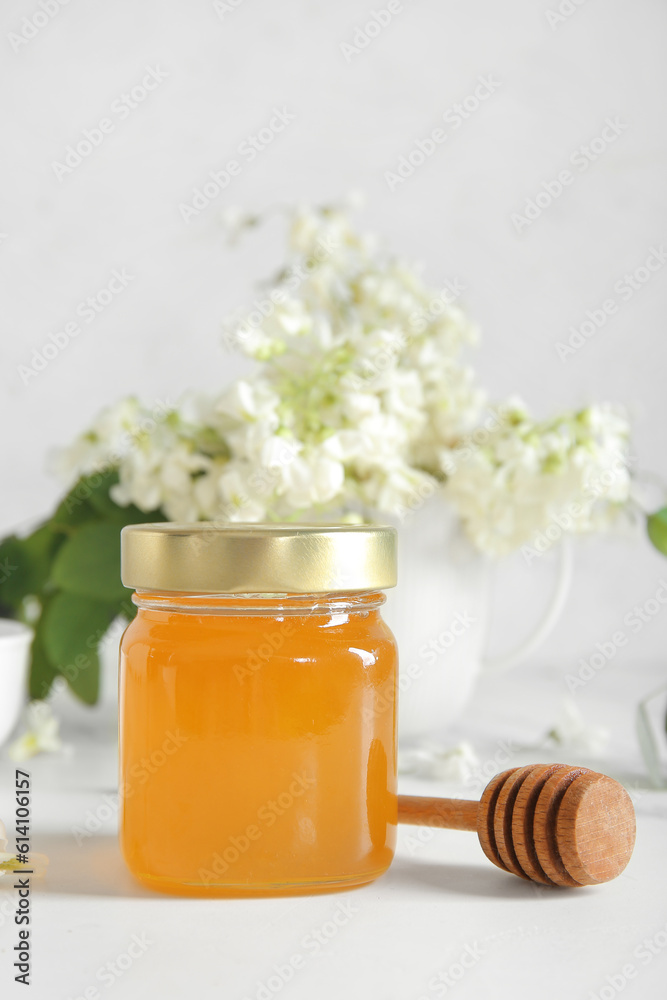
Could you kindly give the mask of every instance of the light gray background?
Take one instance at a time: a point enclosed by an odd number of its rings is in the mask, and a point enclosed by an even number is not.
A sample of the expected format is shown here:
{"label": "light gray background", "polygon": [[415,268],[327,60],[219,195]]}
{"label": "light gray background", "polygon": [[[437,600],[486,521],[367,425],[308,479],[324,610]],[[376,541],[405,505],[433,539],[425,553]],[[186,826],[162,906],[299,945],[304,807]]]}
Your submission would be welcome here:
{"label": "light gray background", "polygon": [[[41,9],[37,2],[5,2],[2,7],[0,85],[4,98],[0,259],[5,291],[3,303],[0,530],[9,529],[50,511],[60,487],[46,471],[48,453],[82,430],[102,405],[132,391],[148,401],[174,399],[185,387],[220,388],[247,364],[222,349],[220,320],[252,297],[253,283],[280,262],[279,225],[231,250],[225,243],[219,213],[234,204],[258,211],[276,203],[335,200],[355,188],[368,196],[362,223],[386,237],[398,252],[423,260],[434,286],[455,275],[466,281],[465,304],[484,332],[475,363],[493,397],[518,391],[541,416],[597,398],[626,403],[632,413],[637,468],[665,474],[665,266],[568,362],[559,361],[554,345],[613,293],[613,282],[640,265],[667,234],[664,191],[667,10],[662,0],[586,0],[554,28],[545,16],[558,8],[557,0],[406,0],[387,28],[348,63],[340,49],[383,3],[241,0],[223,16],[206,0],[72,0],[15,53],[8,36]],[[539,657],[568,667],[623,625],[624,615],[655,592],[667,565],[642,539],[601,539],[578,545],[575,584],[567,615]],[[500,567],[493,642],[498,648],[510,644],[545,600],[554,566],[547,557],[532,571],[513,558]],[[192,224],[183,223],[178,205],[231,157],[245,137],[269,123],[273,107],[285,107],[297,117]],[[502,85],[409,180],[391,193],[383,175],[488,73]],[[135,275],[129,287],[42,372],[25,386],[16,369],[73,317],[78,303],[105,286],[114,267]],[[565,167],[576,148],[598,136],[611,115],[628,125],[620,136],[527,230],[517,236],[510,217]],[[169,76],[76,170],[59,182],[52,167],[150,67],[158,67]],[[663,656],[667,624],[664,610],[631,640],[626,659]]]}

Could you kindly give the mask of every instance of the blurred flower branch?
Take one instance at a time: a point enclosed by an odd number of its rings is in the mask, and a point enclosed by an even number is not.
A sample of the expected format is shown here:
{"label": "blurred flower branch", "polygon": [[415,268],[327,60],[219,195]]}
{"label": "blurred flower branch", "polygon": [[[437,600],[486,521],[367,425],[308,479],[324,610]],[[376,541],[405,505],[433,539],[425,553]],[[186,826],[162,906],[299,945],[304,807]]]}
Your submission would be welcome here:
{"label": "blurred flower branch", "polygon": [[[629,425],[621,410],[601,403],[539,421],[515,398],[491,406],[464,354],[477,340],[477,331],[460,306],[461,283],[449,282],[444,289],[429,288],[418,269],[386,253],[374,237],[357,233],[346,210],[324,208],[290,212],[286,261],[273,281],[246,312],[225,323],[225,340],[257,363],[254,371],[211,397],[189,391],[178,402],[151,408],[130,397],[104,410],[95,423],[58,457],[58,471],[70,488],[54,515],[28,538],[9,537],[0,546],[0,558],[19,568],[0,582],[0,602],[6,614],[33,619],[36,627],[31,676],[31,696],[44,699],[54,678],[62,674],[81,699],[92,703],[97,698],[97,643],[115,616],[134,613],[129,594],[119,583],[118,529],[125,523],[165,519],[178,521],[361,520],[402,519],[436,493],[455,508],[473,545],[496,557],[531,544],[554,523],[573,533],[603,530],[633,507],[628,459]],[[232,222],[236,237],[262,220],[237,214]]]}

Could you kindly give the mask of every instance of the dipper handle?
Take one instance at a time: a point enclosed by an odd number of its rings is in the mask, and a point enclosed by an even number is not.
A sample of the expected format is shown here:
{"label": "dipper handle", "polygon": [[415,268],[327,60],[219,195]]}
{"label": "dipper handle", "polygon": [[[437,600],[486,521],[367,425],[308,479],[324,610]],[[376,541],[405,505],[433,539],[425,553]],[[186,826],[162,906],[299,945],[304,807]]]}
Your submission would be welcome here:
{"label": "dipper handle", "polygon": [[399,822],[403,824],[420,825],[470,831],[477,831],[478,801],[402,795],[398,797],[399,807]]}

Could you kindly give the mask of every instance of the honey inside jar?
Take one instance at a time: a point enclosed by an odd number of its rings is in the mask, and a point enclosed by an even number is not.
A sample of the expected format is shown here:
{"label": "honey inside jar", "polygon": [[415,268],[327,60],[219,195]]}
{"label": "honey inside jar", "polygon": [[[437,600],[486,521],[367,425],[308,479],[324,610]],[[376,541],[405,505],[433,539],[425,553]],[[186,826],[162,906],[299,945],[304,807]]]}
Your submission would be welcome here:
{"label": "honey inside jar", "polygon": [[[208,896],[311,892],[364,884],[386,871],[393,856],[396,832],[396,651],[393,636],[380,615],[384,596],[380,589],[343,589],[355,580],[349,551],[333,578],[346,580],[338,589],[309,593],[178,591],[159,587],[137,590],[138,615],[125,632],[121,648],[120,729],[121,846],[129,869],[143,884],[167,892]],[[367,564],[358,579],[372,578],[389,587],[388,577],[370,573]],[[236,576],[232,574],[216,581],[227,588]],[[153,579],[145,563],[143,579]],[[225,553],[233,536],[226,532]],[[181,584],[183,575],[168,576]]]}

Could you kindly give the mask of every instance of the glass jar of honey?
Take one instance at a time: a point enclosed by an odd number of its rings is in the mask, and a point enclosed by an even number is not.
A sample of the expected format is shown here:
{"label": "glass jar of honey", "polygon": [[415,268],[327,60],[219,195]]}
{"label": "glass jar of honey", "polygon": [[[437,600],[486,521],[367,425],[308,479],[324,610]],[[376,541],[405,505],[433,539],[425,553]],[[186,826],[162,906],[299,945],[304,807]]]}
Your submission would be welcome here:
{"label": "glass jar of honey", "polygon": [[380,615],[385,590],[396,583],[396,539],[394,528],[338,525],[131,525],[122,531],[122,578],[139,610],[122,638],[120,665],[120,743],[121,845],[128,868],[146,886],[167,892],[202,896],[282,894],[323,891],[366,884],[385,872],[393,857],[396,832],[396,650],[394,638]]}

